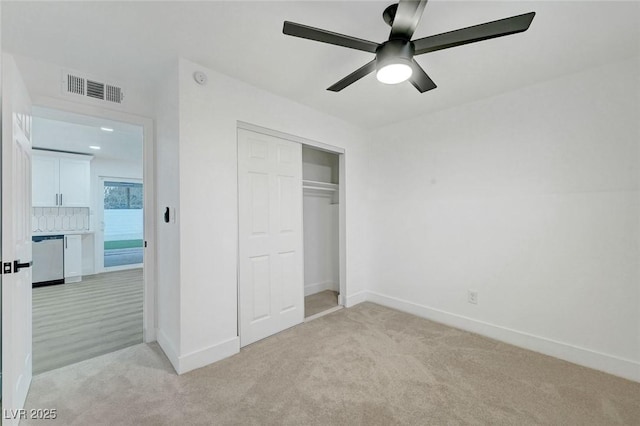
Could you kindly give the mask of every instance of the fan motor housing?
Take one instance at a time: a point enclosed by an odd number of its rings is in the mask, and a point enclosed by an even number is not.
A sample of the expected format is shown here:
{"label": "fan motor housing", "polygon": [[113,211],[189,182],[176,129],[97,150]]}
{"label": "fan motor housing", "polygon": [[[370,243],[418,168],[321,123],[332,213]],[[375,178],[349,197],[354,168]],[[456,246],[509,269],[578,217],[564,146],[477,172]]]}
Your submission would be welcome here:
{"label": "fan motor housing", "polygon": [[398,6],[398,2],[387,7],[383,12],[383,20],[390,26],[392,26],[397,12]]}
{"label": "fan motor housing", "polygon": [[376,65],[378,69],[390,63],[404,62],[411,63],[415,52],[414,46],[411,41],[396,39],[392,39],[380,45],[376,51]]}

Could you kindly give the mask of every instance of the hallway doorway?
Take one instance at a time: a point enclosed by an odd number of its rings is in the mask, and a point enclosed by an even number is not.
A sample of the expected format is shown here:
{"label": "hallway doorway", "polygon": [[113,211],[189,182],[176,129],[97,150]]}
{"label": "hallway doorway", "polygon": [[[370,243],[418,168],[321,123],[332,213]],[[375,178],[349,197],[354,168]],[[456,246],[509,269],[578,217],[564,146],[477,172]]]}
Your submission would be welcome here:
{"label": "hallway doorway", "polygon": [[[144,134],[142,126],[98,117],[34,106],[33,133],[34,151],[32,229],[34,252],[42,252],[33,267],[39,282],[33,282],[33,370],[36,374],[117,350],[143,341],[144,295],[144,177],[143,156]],[[49,251],[57,242],[61,245],[59,257],[49,256]]]}

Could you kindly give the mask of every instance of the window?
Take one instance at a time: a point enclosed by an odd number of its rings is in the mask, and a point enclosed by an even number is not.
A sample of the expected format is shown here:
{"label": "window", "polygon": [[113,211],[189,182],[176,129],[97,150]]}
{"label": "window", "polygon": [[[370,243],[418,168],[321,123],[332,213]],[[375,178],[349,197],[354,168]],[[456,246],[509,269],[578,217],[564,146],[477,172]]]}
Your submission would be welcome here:
{"label": "window", "polygon": [[104,181],[104,209],[143,209],[143,187],[141,183],[121,182]]}
{"label": "window", "polygon": [[127,265],[140,265],[143,261],[143,187],[141,183],[122,181],[104,181],[104,268],[123,267]]}

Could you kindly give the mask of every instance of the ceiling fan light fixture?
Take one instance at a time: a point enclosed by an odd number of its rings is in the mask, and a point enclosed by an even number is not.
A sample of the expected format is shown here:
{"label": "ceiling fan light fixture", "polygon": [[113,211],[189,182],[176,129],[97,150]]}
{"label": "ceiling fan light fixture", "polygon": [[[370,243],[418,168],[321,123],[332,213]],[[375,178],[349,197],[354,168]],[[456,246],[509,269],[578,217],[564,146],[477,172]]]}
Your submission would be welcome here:
{"label": "ceiling fan light fixture", "polygon": [[410,79],[412,85],[421,93],[435,89],[437,85],[414,58],[414,56],[527,31],[536,13],[531,12],[412,40],[415,31],[422,16],[427,0],[398,0],[398,3],[388,6],[383,13],[383,19],[392,29],[387,41],[380,43],[288,21],[284,21],[283,34],[376,54],[376,58],[367,63],[329,87],[329,91],[338,92],[376,70],[377,79],[381,82],[389,84],[396,84]]}
{"label": "ceiling fan light fixture", "polygon": [[413,71],[411,66],[407,64],[402,62],[392,63],[383,66],[377,70],[376,77],[379,82],[386,84],[397,84],[405,81],[409,79],[412,75]]}
{"label": "ceiling fan light fixture", "polygon": [[376,78],[381,82],[385,84],[397,84],[405,81],[412,77],[413,71],[412,61],[414,52],[413,44],[405,40],[397,40],[393,39],[380,45],[376,53]]}

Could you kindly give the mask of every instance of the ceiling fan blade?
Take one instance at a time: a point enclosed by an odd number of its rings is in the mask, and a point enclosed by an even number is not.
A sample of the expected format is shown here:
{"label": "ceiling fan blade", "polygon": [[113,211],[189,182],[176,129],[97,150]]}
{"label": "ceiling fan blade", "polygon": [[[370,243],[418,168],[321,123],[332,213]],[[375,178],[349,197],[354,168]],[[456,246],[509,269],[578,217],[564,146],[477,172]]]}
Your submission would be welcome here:
{"label": "ceiling fan blade", "polygon": [[372,72],[376,69],[376,61],[375,59],[360,68],[339,81],[328,88],[329,91],[337,92],[341,90],[362,78]]}
{"label": "ceiling fan blade", "polygon": [[414,59],[412,62],[412,67],[413,71],[410,80],[411,84],[421,93],[434,89],[437,87],[433,80],[428,76],[424,70]]}
{"label": "ceiling fan blade", "polygon": [[412,0],[400,0],[396,12],[393,22],[390,37],[390,39],[397,38],[404,38],[410,40],[422,16],[427,0],[422,0],[418,1]]}
{"label": "ceiling fan blade", "polygon": [[535,15],[535,11],[529,13],[515,16],[448,32],[419,39],[413,41],[415,49],[415,55],[417,55],[480,41],[526,31],[529,27]]}
{"label": "ceiling fan blade", "polygon": [[373,42],[345,35],[296,23],[285,21],[283,29],[284,34],[307,39],[345,47],[368,52],[375,53],[378,46],[378,44]]}

